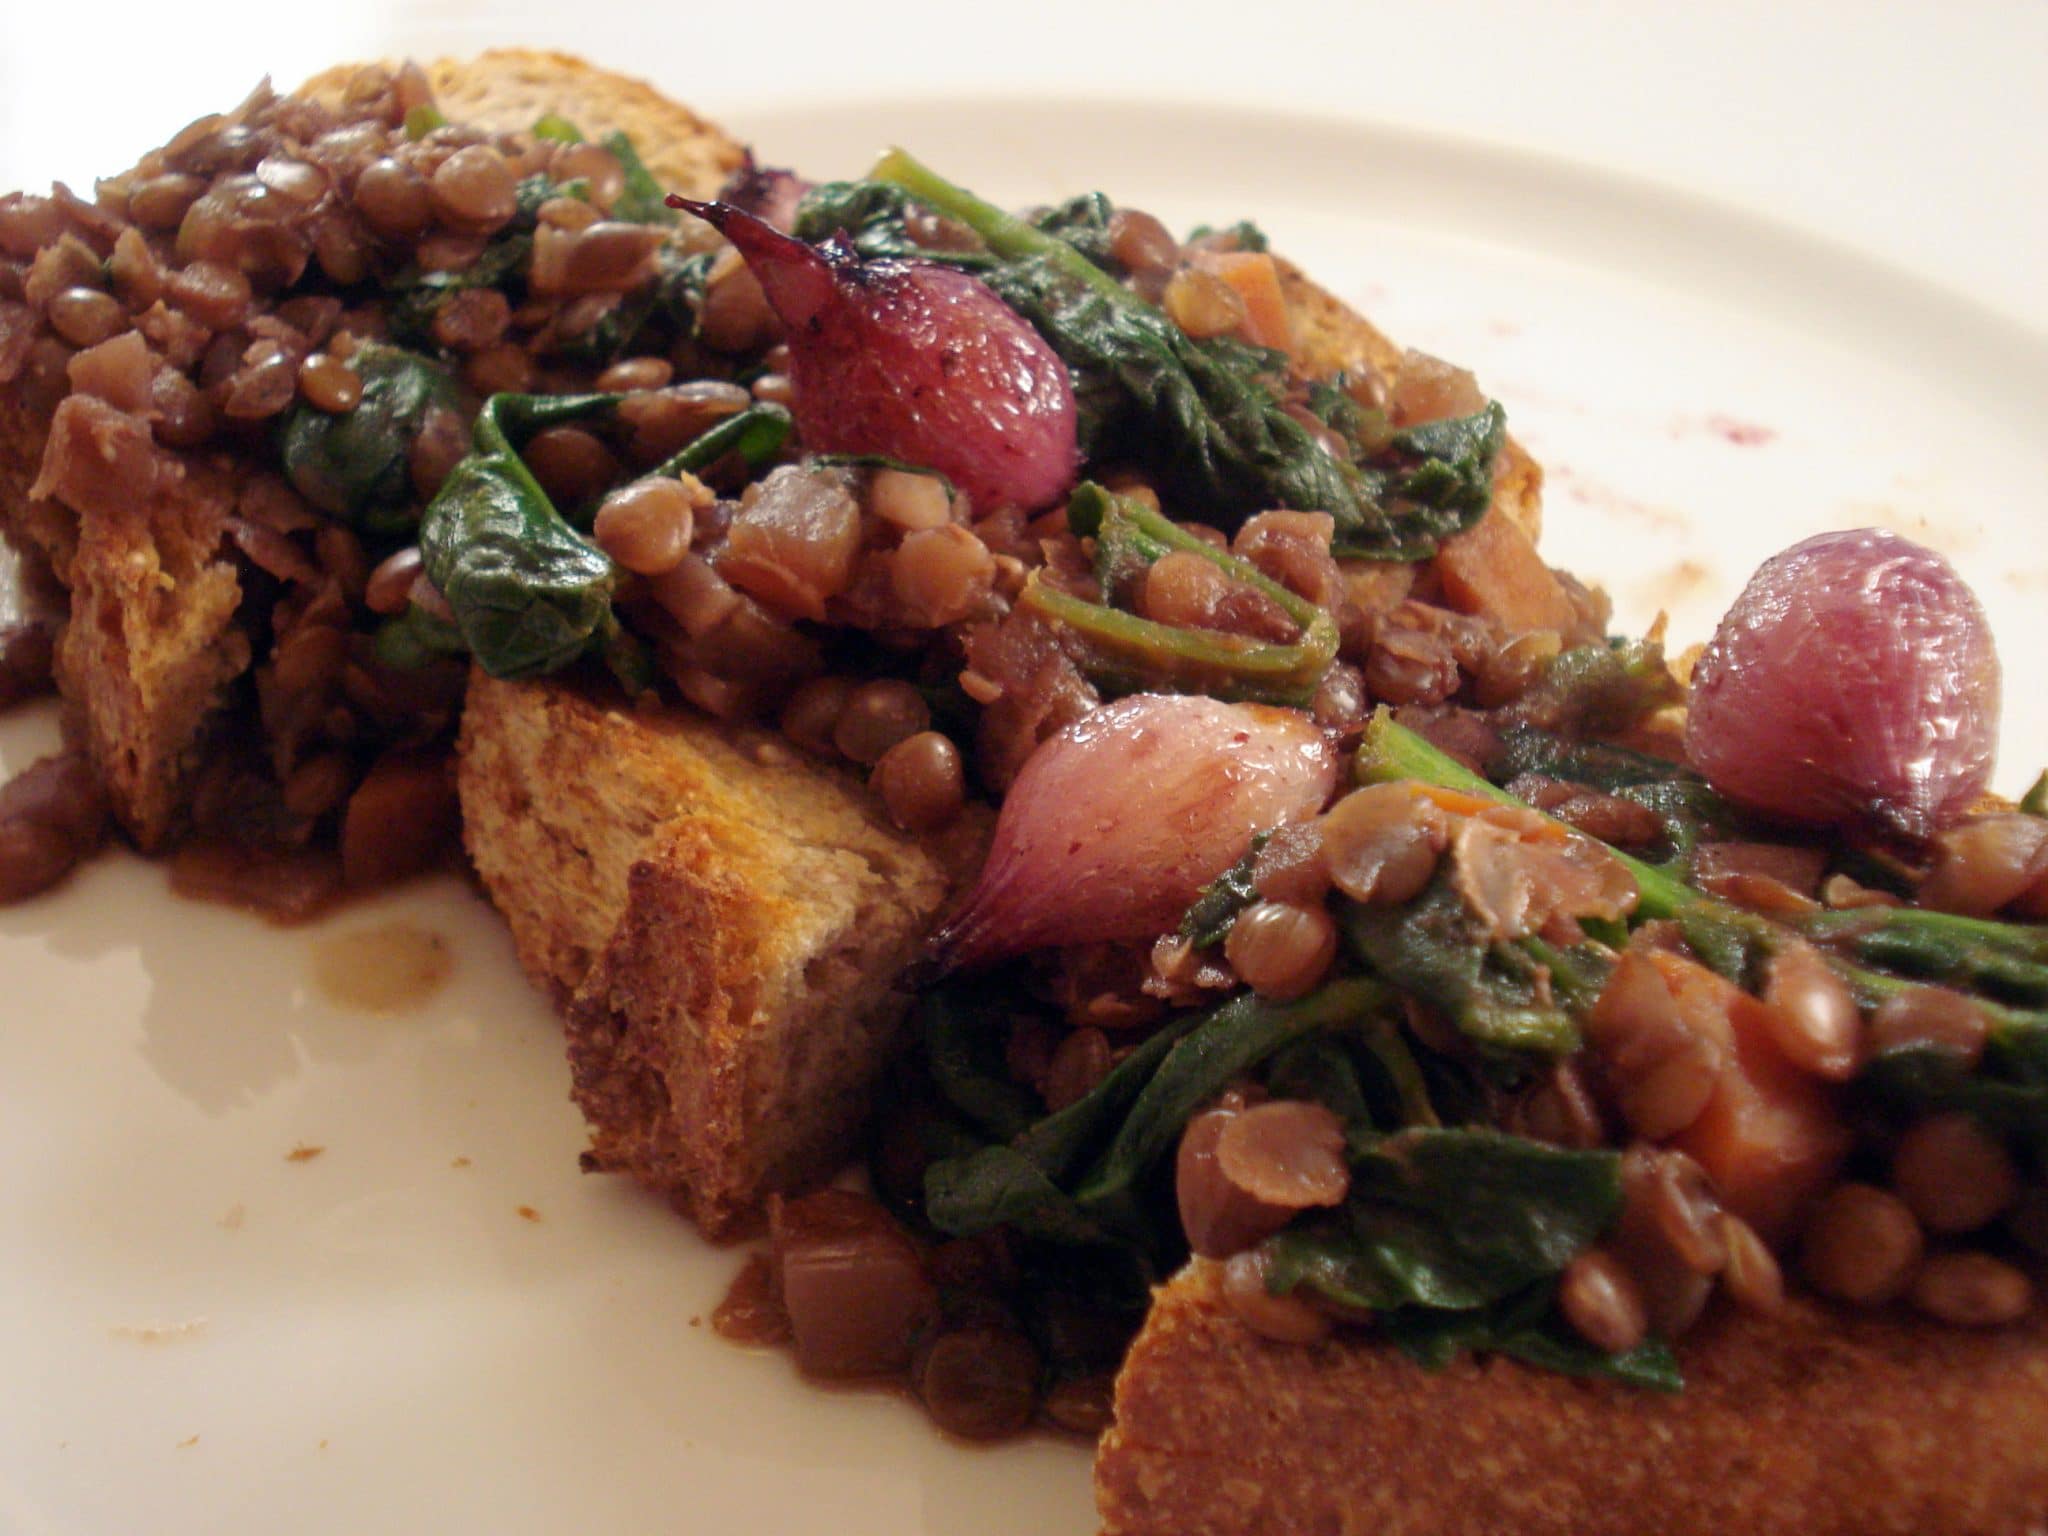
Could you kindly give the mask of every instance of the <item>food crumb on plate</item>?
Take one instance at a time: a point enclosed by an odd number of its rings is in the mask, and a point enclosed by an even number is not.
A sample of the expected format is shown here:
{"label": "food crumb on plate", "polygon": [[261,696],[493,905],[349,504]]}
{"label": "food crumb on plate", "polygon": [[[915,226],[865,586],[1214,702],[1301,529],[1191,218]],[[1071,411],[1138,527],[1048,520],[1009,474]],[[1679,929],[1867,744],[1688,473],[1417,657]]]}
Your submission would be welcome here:
{"label": "food crumb on plate", "polygon": [[166,1343],[192,1336],[204,1330],[208,1323],[204,1316],[172,1324],[116,1324],[109,1331],[115,1336],[146,1344]]}
{"label": "food crumb on plate", "polygon": [[541,1213],[534,1207],[522,1204],[516,1208],[517,1214],[522,1218],[530,1222],[539,1222],[542,1218]]}
{"label": "food crumb on plate", "polygon": [[1704,424],[1708,431],[1730,445],[1744,447],[1768,445],[1780,436],[1776,428],[1719,413],[1707,415]]}
{"label": "food crumb on plate", "polygon": [[460,1170],[472,1167],[472,1159],[465,1155],[459,1155],[452,1160],[451,1168]]}
{"label": "food crumb on plate", "polygon": [[309,1162],[321,1156],[327,1150],[324,1145],[309,1144],[301,1142],[294,1145],[285,1155],[285,1161],[293,1163],[302,1163]]}
{"label": "food crumb on plate", "polygon": [[177,1449],[186,1449],[197,1445],[199,1441],[199,1435],[194,1434],[177,1443]]}

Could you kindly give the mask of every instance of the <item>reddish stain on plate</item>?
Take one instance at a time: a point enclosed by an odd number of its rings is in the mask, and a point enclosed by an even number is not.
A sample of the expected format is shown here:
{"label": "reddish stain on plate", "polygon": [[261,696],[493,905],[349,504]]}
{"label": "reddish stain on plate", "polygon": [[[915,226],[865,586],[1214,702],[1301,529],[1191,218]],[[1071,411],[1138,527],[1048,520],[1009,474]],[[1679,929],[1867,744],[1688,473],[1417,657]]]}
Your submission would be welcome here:
{"label": "reddish stain on plate", "polygon": [[1642,500],[1566,465],[1553,465],[1545,470],[1546,483],[1574,502],[1598,513],[1617,519],[1637,523],[1656,531],[1677,534],[1689,532],[1689,520],[1677,510]]}
{"label": "reddish stain on plate", "polygon": [[1775,428],[1721,414],[1712,414],[1707,417],[1705,423],[1707,430],[1731,445],[1745,447],[1765,445],[1775,440],[1779,434]]}

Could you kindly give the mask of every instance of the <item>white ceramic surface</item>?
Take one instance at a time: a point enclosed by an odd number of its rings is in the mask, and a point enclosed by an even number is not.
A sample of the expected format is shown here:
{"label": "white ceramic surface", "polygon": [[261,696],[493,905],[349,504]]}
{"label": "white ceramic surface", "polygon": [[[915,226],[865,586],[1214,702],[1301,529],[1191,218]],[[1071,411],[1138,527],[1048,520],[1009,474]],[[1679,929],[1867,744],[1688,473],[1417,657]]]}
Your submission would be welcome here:
{"label": "white ceramic surface", "polygon": [[[652,1201],[574,1168],[581,1139],[552,1018],[521,981],[495,917],[452,880],[289,934],[168,898],[158,869],[115,855],[44,900],[0,914],[0,1531],[55,1535],[624,1531],[1077,1534],[1092,1529],[1085,1454],[1044,1440],[976,1453],[943,1444],[894,1399],[802,1389],[783,1359],[723,1347],[700,1325],[734,1265]],[[2005,318],[1851,251],[1662,186],[1483,146],[1320,119],[1096,102],[982,101],[737,113],[768,158],[842,174],[894,139],[1000,200],[1029,201],[1095,185],[1182,223],[1254,215],[1283,247],[1403,339],[1473,365],[1550,472],[1547,550],[1613,589],[1624,625],[1669,608],[1677,638],[1700,637],[1759,557],[1812,530],[1876,520],[1948,551],[1978,585],[2012,666],[2004,788],[2018,788],[2048,756],[2048,705],[2023,664],[2048,646],[2048,448],[2032,416],[2048,392],[2048,346]],[[433,1005],[386,1019],[324,1002],[308,975],[325,936],[397,915],[446,935],[457,972]],[[18,767],[53,735],[48,713],[0,722],[0,764]]]}

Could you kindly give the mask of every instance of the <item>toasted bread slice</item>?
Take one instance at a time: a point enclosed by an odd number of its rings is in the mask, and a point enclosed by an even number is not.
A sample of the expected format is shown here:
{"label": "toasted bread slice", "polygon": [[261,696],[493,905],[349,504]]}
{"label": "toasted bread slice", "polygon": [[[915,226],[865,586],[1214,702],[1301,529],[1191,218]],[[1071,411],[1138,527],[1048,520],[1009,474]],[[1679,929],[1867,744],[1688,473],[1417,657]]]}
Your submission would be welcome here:
{"label": "toasted bread slice", "polygon": [[873,795],[853,775],[806,760],[776,734],[716,724],[686,709],[632,709],[559,682],[509,684],[476,674],[465,710],[459,776],[467,844],[488,891],[509,922],[524,969],[566,1009],[574,1094],[593,1129],[587,1167],[626,1172],[665,1194],[713,1235],[732,1231],[770,1194],[829,1174],[863,1121],[872,1082],[897,1048],[909,999],[899,982],[958,881],[978,861],[988,818],[969,815],[945,838],[920,842],[888,825]]}
{"label": "toasted bread slice", "polygon": [[[668,189],[696,198],[711,197],[745,160],[745,148],[718,128],[640,80],[603,69],[563,52],[509,48],[488,50],[470,59],[441,59],[423,67],[440,110],[449,120],[506,132],[530,129],[543,115],[560,115],[592,139],[623,130],[654,177]],[[338,102],[360,65],[345,65],[324,71],[301,86],[302,95]]]}
{"label": "toasted bread slice", "polygon": [[[251,660],[251,643],[236,621],[243,594],[238,568],[225,546],[226,529],[243,485],[268,466],[230,456],[176,453],[158,448],[139,423],[80,397],[39,409],[11,388],[0,399],[0,522],[39,545],[72,595],[70,620],[57,646],[57,678],[119,821],[144,849],[162,845],[177,824],[207,730]],[[745,157],[737,141],[643,83],[556,53],[498,49],[470,60],[437,62],[426,69],[445,115],[500,130],[526,128],[546,112],[560,113],[594,136],[624,129],[662,183],[696,196],[711,196]],[[330,69],[303,89],[338,100],[356,69]]]}
{"label": "toasted bread slice", "polygon": [[69,616],[55,647],[55,671],[75,728],[122,825],[144,849],[160,845],[174,824],[205,727],[250,659],[249,641],[233,623],[242,595],[238,571],[223,550],[241,473],[231,459],[167,451],[155,444],[147,425],[90,397],[72,396],[45,415],[17,397],[0,404],[0,520],[39,545],[70,594]]}
{"label": "toasted bread slice", "polygon": [[[466,840],[487,889],[510,925],[525,971],[567,1014],[575,1095],[593,1129],[588,1166],[627,1172],[664,1193],[712,1233],[732,1231],[767,1194],[821,1175],[857,1132],[870,1085],[900,1042],[901,978],[962,871],[978,857],[980,819],[950,847],[926,848],[881,823],[865,790],[844,775],[796,757],[778,739],[716,726],[687,710],[623,713],[562,684],[505,684],[474,674],[459,753]],[[1365,321],[1291,268],[1284,271],[1284,291],[1313,365],[1325,370],[1362,360],[1392,372],[1401,353]],[[1534,527],[1540,479],[1524,456],[1525,471],[1502,475],[1495,506],[1519,526]]]}
{"label": "toasted bread slice", "polygon": [[2048,1514],[2048,1312],[2001,1332],[1956,1330],[1894,1314],[1849,1314],[1796,1303],[1775,1320],[1720,1307],[1680,1347],[1688,1387],[1672,1397],[1540,1371],[1504,1359],[1462,1360],[1433,1375],[1368,1335],[1345,1335],[1309,1347],[1268,1342],[1245,1329],[1221,1299],[1219,1265],[1199,1260],[1162,1289],[1117,1381],[1116,1420],[1097,1452],[1096,1485],[1105,1536],[1270,1536],[1274,1533],[1513,1533],[1522,1536],[1982,1536],[2027,1536]]}

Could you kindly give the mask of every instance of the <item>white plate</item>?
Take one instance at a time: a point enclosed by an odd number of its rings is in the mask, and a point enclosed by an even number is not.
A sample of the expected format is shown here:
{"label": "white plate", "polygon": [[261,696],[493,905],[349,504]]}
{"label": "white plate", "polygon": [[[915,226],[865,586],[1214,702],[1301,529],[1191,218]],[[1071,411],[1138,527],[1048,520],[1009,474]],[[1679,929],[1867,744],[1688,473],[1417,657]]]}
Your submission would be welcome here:
{"label": "white plate", "polygon": [[[392,897],[312,931],[274,932],[229,913],[172,902],[156,868],[122,855],[101,860],[54,897],[1,914],[0,1191],[0,1528],[23,1533],[477,1531],[812,1531],[823,1514],[847,1536],[1092,1531],[1086,1454],[1043,1439],[978,1453],[944,1444],[899,1400],[802,1388],[784,1358],[726,1348],[701,1325],[736,1262],[634,1190],[575,1172],[581,1139],[552,1017],[520,979],[495,916],[452,880]],[[2048,395],[2048,347],[1990,314],[1840,250],[1660,188],[1515,154],[1337,123],[1181,107],[981,101],[787,113],[738,122],[773,160],[844,175],[893,139],[1001,201],[1033,201],[1096,186],[1181,224],[1254,215],[1284,248],[1399,337],[1474,366],[1551,474],[1546,547],[1554,559],[1611,585],[1624,626],[1670,608],[1677,638],[1701,637],[1759,557],[1815,529],[1881,521],[1938,545],[1971,575],[2013,663],[2047,651],[2048,446],[2030,415]],[[337,1008],[310,985],[311,958],[332,936],[396,917],[439,931],[456,955],[454,980],[430,1006],[386,1019]],[[2020,788],[2048,755],[2048,703],[2014,665],[2002,786]],[[0,760],[17,768],[54,734],[48,713],[0,726]]]}

